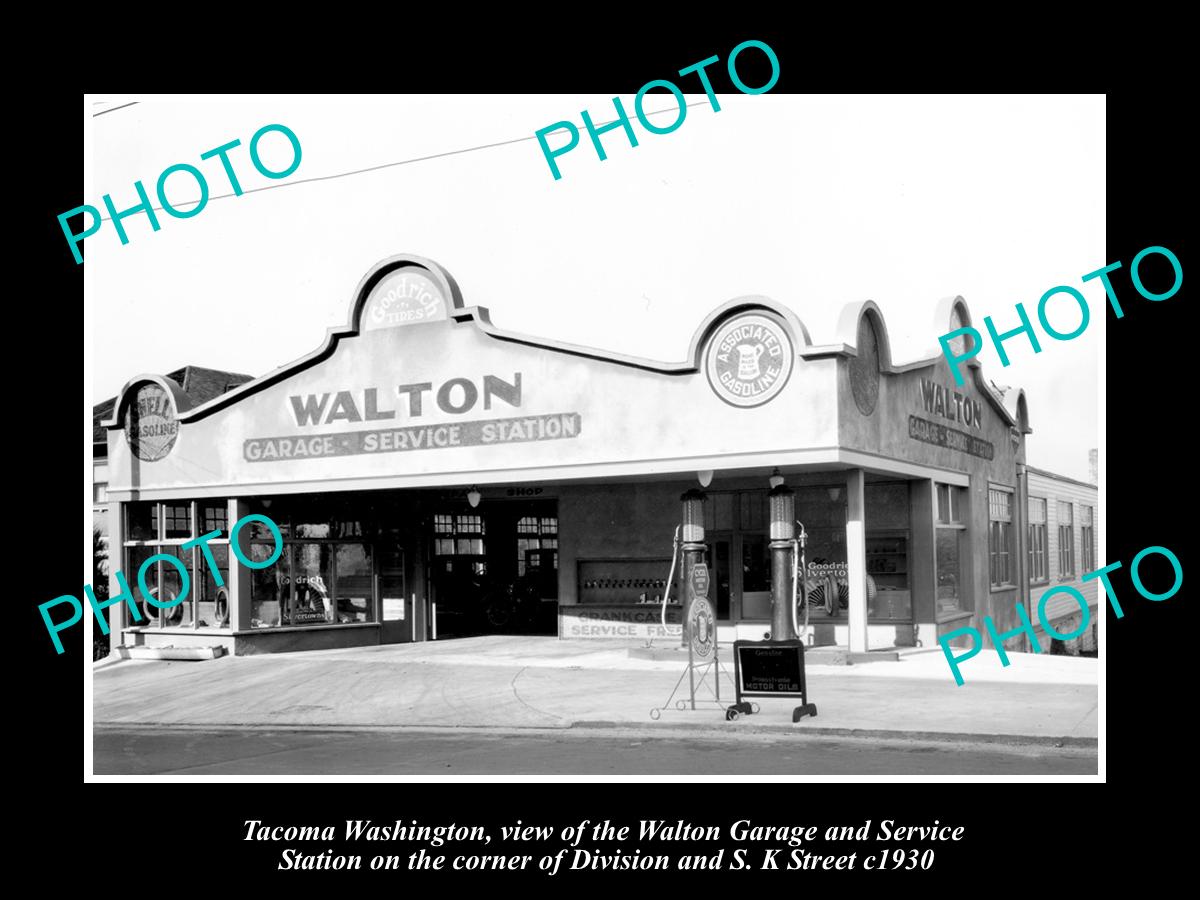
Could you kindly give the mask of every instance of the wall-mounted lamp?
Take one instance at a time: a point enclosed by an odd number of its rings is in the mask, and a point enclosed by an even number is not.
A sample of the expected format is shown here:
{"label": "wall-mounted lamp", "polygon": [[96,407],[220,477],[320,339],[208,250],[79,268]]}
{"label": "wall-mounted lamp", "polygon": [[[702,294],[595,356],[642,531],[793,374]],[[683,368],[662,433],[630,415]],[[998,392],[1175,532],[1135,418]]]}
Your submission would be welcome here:
{"label": "wall-mounted lamp", "polygon": [[778,467],[775,467],[769,479],[769,484],[771,488],[777,488],[784,484],[785,480]]}
{"label": "wall-mounted lamp", "polygon": [[273,500],[269,498],[265,498],[261,501],[264,508],[270,508],[273,502]]}
{"label": "wall-mounted lamp", "polygon": [[832,486],[827,488],[827,492],[831,502],[837,502],[841,496],[842,488],[839,486]]}
{"label": "wall-mounted lamp", "polygon": [[701,470],[696,473],[700,486],[706,488],[710,486],[714,476],[713,470]]}
{"label": "wall-mounted lamp", "polygon": [[481,500],[481,494],[477,487],[473,486],[467,491],[467,497],[469,504],[472,508],[477,508]]}

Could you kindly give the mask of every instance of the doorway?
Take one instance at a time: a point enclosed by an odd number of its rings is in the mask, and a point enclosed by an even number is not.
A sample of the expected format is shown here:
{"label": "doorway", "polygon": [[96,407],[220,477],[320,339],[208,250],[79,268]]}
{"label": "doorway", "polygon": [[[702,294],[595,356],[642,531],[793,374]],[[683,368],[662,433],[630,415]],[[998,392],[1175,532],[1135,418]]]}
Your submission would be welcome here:
{"label": "doorway", "polygon": [[556,500],[488,500],[475,509],[462,502],[441,502],[430,518],[427,569],[431,596],[429,637],[443,638],[498,634],[552,635],[557,633],[558,564],[558,517]]}
{"label": "doorway", "polygon": [[712,492],[706,505],[706,528],[707,556],[716,593],[715,601],[718,624],[729,626],[745,620],[762,620],[769,623],[771,612],[771,566],[767,525],[767,493],[763,490]]}

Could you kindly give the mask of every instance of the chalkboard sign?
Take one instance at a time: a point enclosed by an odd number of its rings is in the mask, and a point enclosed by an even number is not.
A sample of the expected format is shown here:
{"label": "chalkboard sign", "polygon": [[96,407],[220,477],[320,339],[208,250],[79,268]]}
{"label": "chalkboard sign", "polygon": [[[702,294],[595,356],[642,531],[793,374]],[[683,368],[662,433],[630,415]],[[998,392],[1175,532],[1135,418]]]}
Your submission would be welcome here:
{"label": "chalkboard sign", "polygon": [[767,697],[799,696],[802,704],[793,711],[793,722],[798,722],[801,717],[817,715],[816,705],[808,702],[805,673],[804,656],[805,646],[801,640],[774,642],[734,641],[736,704],[727,710],[727,719],[736,719],[738,715],[757,711],[757,704],[746,703],[741,699],[746,696]]}

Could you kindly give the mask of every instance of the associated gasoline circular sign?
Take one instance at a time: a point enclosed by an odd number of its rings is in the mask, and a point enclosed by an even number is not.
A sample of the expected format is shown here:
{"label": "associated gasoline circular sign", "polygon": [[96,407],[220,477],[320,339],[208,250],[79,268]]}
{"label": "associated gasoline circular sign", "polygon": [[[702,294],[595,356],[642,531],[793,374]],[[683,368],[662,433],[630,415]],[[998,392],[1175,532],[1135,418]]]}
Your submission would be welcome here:
{"label": "associated gasoline circular sign", "polygon": [[151,462],[163,459],[171,452],[177,437],[179,424],[172,399],[162,387],[153,383],[147,383],[140,386],[126,408],[124,426],[127,442],[137,458],[143,461]]}
{"label": "associated gasoline circular sign", "polygon": [[765,404],[781,391],[791,374],[794,363],[794,349],[786,328],[777,320],[764,314],[748,313],[732,317],[716,330],[706,349],[705,369],[710,385],[719,398],[733,406],[747,408]]}
{"label": "associated gasoline circular sign", "polygon": [[702,658],[706,658],[714,652],[716,637],[716,632],[712,606],[707,597],[700,596],[694,599],[690,608],[688,622],[692,650],[695,655]]}

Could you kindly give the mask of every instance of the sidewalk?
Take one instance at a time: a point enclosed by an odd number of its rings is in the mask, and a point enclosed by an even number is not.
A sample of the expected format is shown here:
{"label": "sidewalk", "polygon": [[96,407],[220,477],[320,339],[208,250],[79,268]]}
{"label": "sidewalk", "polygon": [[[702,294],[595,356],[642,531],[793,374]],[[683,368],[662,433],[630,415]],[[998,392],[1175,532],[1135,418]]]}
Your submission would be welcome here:
{"label": "sidewalk", "polygon": [[[665,709],[657,722],[650,718],[651,707],[661,707],[684,670],[679,662],[628,658],[626,644],[536,637],[491,636],[439,642],[219,659],[201,662],[104,661],[94,667],[94,720],[96,724],[402,727],[566,728],[576,725],[636,726],[654,730],[683,726],[724,732],[763,729],[835,734],[875,732],[923,738],[1055,742],[1094,747],[1098,731],[1098,660],[1013,653],[1010,667],[1001,668],[996,652],[987,650],[963,664],[964,686],[956,686],[940,648],[909,651],[897,662],[808,667],[809,700],[818,706],[819,716],[791,723],[792,698],[758,699],[760,713],[728,723],[706,690],[697,689],[697,711]],[[722,705],[733,703],[731,651],[723,647]],[[675,699],[688,697],[686,676]]]}

